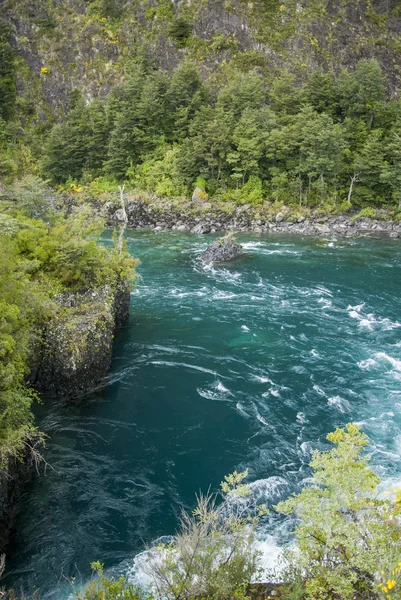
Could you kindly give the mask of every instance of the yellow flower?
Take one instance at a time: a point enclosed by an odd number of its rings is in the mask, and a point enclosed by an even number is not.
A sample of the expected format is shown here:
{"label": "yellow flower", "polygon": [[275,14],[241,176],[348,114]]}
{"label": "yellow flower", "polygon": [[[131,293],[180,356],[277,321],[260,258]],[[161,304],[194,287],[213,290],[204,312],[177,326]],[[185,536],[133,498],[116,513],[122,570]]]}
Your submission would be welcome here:
{"label": "yellow flower", "polygon": [[282,13],[285,9],[285,6],[286,5],[282,4],[280,6],[280,10]]}
{"label": "yellow flower", "polygon": [[387,582],[387,586],[390,591],[396,584],[396,581],[394,580],[388,580]]}
{"label": "yellow flower", "polygon": [[50,73],[50,68],[48,67],[42,67],[40,71],[40,75],[43,76],[49,73]]}

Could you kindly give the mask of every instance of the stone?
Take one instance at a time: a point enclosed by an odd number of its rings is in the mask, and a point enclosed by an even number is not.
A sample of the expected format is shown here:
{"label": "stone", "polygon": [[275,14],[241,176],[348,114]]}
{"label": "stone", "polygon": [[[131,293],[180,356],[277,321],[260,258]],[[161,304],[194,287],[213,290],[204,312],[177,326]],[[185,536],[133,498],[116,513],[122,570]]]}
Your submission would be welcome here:
{"label": "stone", "polygon": [[275,218],[276,223],[279,223],[283,221],[284,217],[283,213],[281,212],[277,213],[277,214]]}
{"label": "stone", "polygon": [[44,332],[40,361],[33,383],[40,392],[47,392],[58,398],[76,398],[93,391],[106,375],[110,366],[115,328],[128,318],[130,297],[130,289],[128,284],[123,283],[112,288],[106,286],[90,292],[77,294],[72,293],[62,294],[57,299],[61,309],[49,322]]}
{"label": "stone", "polygon": [[120,208],[121,209],[116,210],[111,217],[111,219],[115,221],[124,222],[125,220],[125,215],[124,210]]}
{"label": "stone", "polygon": [[227,236],[211,243],[201,257],[202,260],[207,263],[219,262],[223,262],[235,259],[242,254],[242,247],[240,244],[236,243],[232,236]]}
{"label": "stone", "polygon": [[198,205],[202,205],[209,200],[208,194],[199,187],[196,187],[194,191],[192,197],[192,202]]}
{"label": "stone", "polygon": [[205,234],[210,233],[211,228],[210,227],[209,225],[203,223],[199,223],[191,229],[191,233],[196,234]]}
{"label": "stone", "polygon": [[157,226],[153,229],[154,233],[158,233],[158,232],[162,231],[162,227],[161,226]]}
{"label": "stone", "polygon": [[326,234],[330,233],[330,227],[326,224],[316,224],[315,227],[318,233],[321,234]]}

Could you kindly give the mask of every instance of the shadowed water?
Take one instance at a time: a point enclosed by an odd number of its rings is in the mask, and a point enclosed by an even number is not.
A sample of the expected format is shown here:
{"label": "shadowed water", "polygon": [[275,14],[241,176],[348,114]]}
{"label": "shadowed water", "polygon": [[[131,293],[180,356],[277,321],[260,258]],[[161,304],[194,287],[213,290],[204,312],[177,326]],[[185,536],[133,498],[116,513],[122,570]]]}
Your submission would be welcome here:
{"label": "shadowed water", "polygon": [[[159,536],[174,533],[182,507],[192,507],[196,491],[216,488],[226,473],[247,467],[260,497],[270,506],[300,486],[309,473],[307,465],[312,447],[323,447],[327,432],[350,421],[359,421],[372,440],[372,460],[377,471],[386,482],[400,478],[401,418],[401,244],[396,240],[326,240],[310,238],[241,236],[246,255],[226,266],[205,267],[198,258],[212,238],[172,233],[128,232],[128,249],[141,259],[139,286],[132,294],[131,321],[117,334],[113,363],[105,388],[80,404],[47,404],[38,410],[38,424],[50,437],[46,458],[52,466],[46,477],[36,478],[25,490],[4,585],[41,590],[42,597],[60,600],[71,593],[70,579],[85,580],[90,576],[89,562],[100,559],[114,572],[131,572],[134,556]],[[286,536],[285,523],[273,515],[260,534],[265,541],[266,561]]]}

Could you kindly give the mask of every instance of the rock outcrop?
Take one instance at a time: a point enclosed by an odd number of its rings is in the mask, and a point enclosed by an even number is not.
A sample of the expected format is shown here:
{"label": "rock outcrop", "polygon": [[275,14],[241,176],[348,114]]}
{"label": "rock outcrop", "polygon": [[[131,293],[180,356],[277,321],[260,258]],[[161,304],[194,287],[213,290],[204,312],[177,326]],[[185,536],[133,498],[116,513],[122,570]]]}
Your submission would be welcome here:
{"label": "rock outcrop", "polygon": [[106,287],[81,294],[66,294],[59,297],[60,312],[50,320],[44,331],[40,361],[36,366],[36,372],[31,379],[38,390],[60,398],[77,397],[88,393],[97,387],[107,373],[111,362],[114,333],[116,326],[120,325],[128,318],[129,310],[130,293],[128,285],[121,284],[115,288]]}
{"label": "rock outcrop", "polygon": [[[388,235],[395,238],[401,236],[401,221],[394,221],[386,211],[378,211],[377,218],[360,217],[356,214],[337,214],[323,217],[318,210],[304,210],[297,212],[284,208],[276,214],[270,205],[237,205],[233,203],[207,203],[196,205],[190,200],[177,203],[155,197],[144,199],[138,196],[127,199],[128,227],[135,228],[150,227],[159,232],[163,230],[186,231],[197,234],[233,231],[261,233],[283,233],[321,236],[334,235],[350,236],[369,235],[375,236]],[[114,211],[111,203],[103,213],[110,224],[115,226]]]}
{"label": "rock outcrop", "polygon": [[211,243],[201,257],[202,260],[207,263],[222,262],[233,260],[242,254],[242,248],[240,244],[236,243],[232,236],[227,236]]}
{"label": "rock outcrop", "polygon": [[192,202],[196,205],[201,205],[208,201],[208,194],[199,187],[197,187],[194,191],[192,197]]}
{"label": "rock outcrop", "polygon": [[13,457],[8,460],[7,469],[0,469],[0,555],[4,552],[17,510],[17,502],[22,490],[23,485],[30,480],[34,471],[33,458],[28,448],[22,461]]}

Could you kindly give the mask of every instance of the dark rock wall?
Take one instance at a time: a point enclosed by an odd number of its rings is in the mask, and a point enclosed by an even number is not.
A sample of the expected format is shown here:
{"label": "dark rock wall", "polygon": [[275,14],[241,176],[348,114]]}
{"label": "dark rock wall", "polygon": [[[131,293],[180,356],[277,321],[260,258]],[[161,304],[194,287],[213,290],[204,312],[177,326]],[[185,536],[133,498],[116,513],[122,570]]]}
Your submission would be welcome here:
{"label": "dark rock wall", "polygon": [[59,315],[51,319],[44,332],[41,362],[36,371],[34,383],[38,390],[60,398],[77,397],[86,394],[95,389],[107,373],[111,362],[113,342],[115,328],[127,320],[129,313],[130,291],[128,284],[120,283],[115,289],[105,288],[82,294],[69,294],[59,299],[62,309]]}

